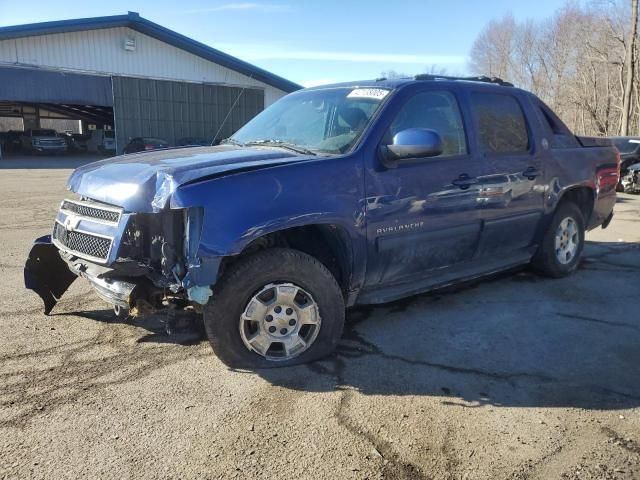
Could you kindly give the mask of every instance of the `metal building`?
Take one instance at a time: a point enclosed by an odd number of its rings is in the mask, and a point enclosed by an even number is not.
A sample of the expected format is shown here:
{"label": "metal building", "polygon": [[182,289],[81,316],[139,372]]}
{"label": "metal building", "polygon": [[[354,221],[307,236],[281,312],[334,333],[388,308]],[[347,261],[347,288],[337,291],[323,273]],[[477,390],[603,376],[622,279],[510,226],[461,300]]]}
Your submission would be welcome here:
{"label": "metal building", "polygon": [[217,140],[227,137],[264,108],[286,94],[298,89],[299,85],[140,17],[138,13],[130,12],[126,15],[49,22],[0,28],[0,117],[23,117],[25,128],[38,128],[44,118],[77,119],[88,124],[114,128],[119,153],[130,138],[143,136],[164,138],[172,143],[183,137],[196,137]]}

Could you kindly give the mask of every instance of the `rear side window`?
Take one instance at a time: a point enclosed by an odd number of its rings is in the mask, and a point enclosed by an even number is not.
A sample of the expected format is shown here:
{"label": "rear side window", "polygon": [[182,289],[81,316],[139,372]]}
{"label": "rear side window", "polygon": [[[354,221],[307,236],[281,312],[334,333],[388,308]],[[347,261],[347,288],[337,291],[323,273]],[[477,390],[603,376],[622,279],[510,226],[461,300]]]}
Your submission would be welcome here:
{"label": "rear side window", "polygon": [[476,92],[471,95],[472,106],[479,130],[479,140],[483,151],[487,153],[517,153],[529,151],[529,140],[526,122],[523,112],[517,100],[509,95]]}
{"label": "rear side window", "polygon": [[551,136],[551,146],[554,149],[569,148],[577,148],[579,145],[575,137],[571,132],[553,112],[545,105],[540,101],[536,106],[541,121],[550,134]]}

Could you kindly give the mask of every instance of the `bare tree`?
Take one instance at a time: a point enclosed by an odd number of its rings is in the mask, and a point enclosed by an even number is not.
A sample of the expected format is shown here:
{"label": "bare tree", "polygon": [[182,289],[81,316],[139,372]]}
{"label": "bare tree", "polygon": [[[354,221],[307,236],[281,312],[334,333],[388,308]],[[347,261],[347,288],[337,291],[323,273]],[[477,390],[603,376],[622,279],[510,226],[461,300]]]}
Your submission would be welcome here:
{"label": "bare tree", "polygon": [[516,22],[511,14],[507,14],[502,19],[490,21],[477,38],[472,46],[471,55],[471,66],[472,70],[477,71],[482,70],[482,74],[503,78],[508,76],[512,60],[511,54],[516,26]]}
{"label": "bare tree", "polygon": [[629,133],[629,119],[631,115],[631,98],[633,86],[634,72],[634,53],[636,41],[638,17],[638,0],[631,0],[631,26],[629,34],[629,38],[627,44],[627,55],[625,60],[626,68],[626,74],[624,87],[623,106],[621,126],[621,134],[625,136]]}
{"label": "bare tree", "polygon": [[[380,76],[382,78],[394,80],[393,79],[409,78],[415,76],[408,74],[404,73],[400,73],[392,69],[381,71]],[[433,64],[428,67],[424,69],[423,73],[434,75],[448,75],[447,68],[441,67],[435,64]]]}
{"label": "bare tree", "polygon": [[[517,23],[511,15],[490,22],[479,34],[471,49],[469,68],[473,74],[499,76],[535,93],[553,108],[576,133],[591,135],[614,135],[638,130],[640,126],[640,104],[638,80],[639,67],[637,33],[637,0],[635,9],[625,0],[593,0],[587,4],[569,2],[548,18],[539,21],[527,20]],[[625,111],[627,125],[624,129]]]}
{"label": "bare tree", "polygon": [[391,79],[407,78],[411,76],[410,75],[403,73],[399,73],[394,70],[390,69],[389,70],[383,71],[382,71],[380,75],[382,78]]}

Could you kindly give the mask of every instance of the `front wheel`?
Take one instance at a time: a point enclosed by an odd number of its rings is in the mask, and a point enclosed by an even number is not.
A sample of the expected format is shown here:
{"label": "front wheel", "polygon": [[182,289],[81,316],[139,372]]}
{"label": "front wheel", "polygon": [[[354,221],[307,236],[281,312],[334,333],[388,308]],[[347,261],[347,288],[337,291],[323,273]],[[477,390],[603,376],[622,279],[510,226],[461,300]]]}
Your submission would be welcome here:
{"label": "front wheel", "polygon": [[576,270],[584,247],[585,231],[584,220],[581,210],[573,202],[564,202],[559,205],[543,238],[542,242],[532,260],[532,267],[541,274],[556,278],[564,277]]}
{"label": "front wheel", "polygon": [[333,352],[342,334],[345,313],[344,298],[336,280],[326,267],[313,257],[295,250],[277,248],[265,250],[241,259],[228,270],[218,282],[204,312],[204,323],[211,344],[216,354],[226,365],[236,368],[258,368],[294,365],[318,359]]}

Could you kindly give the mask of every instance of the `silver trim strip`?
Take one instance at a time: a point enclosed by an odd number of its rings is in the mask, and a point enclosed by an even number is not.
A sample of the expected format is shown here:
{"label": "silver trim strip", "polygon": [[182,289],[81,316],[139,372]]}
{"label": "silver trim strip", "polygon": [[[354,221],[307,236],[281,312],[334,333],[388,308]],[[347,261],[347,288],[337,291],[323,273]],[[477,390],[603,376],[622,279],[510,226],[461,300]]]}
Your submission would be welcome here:
{"label": "silver trim strip", "polygon": [[[109,206],[92,202],[86,202],[64,199],[60,205],[60,211],[69,214],[98,223],[113,225],[118,225],[121,219],[124,210],[121,208]],[[65,202],[84,207],[117,213],[118,217],[117,221],[112,221],[100,219],[80,214],[76,212],[63,208]]]}

